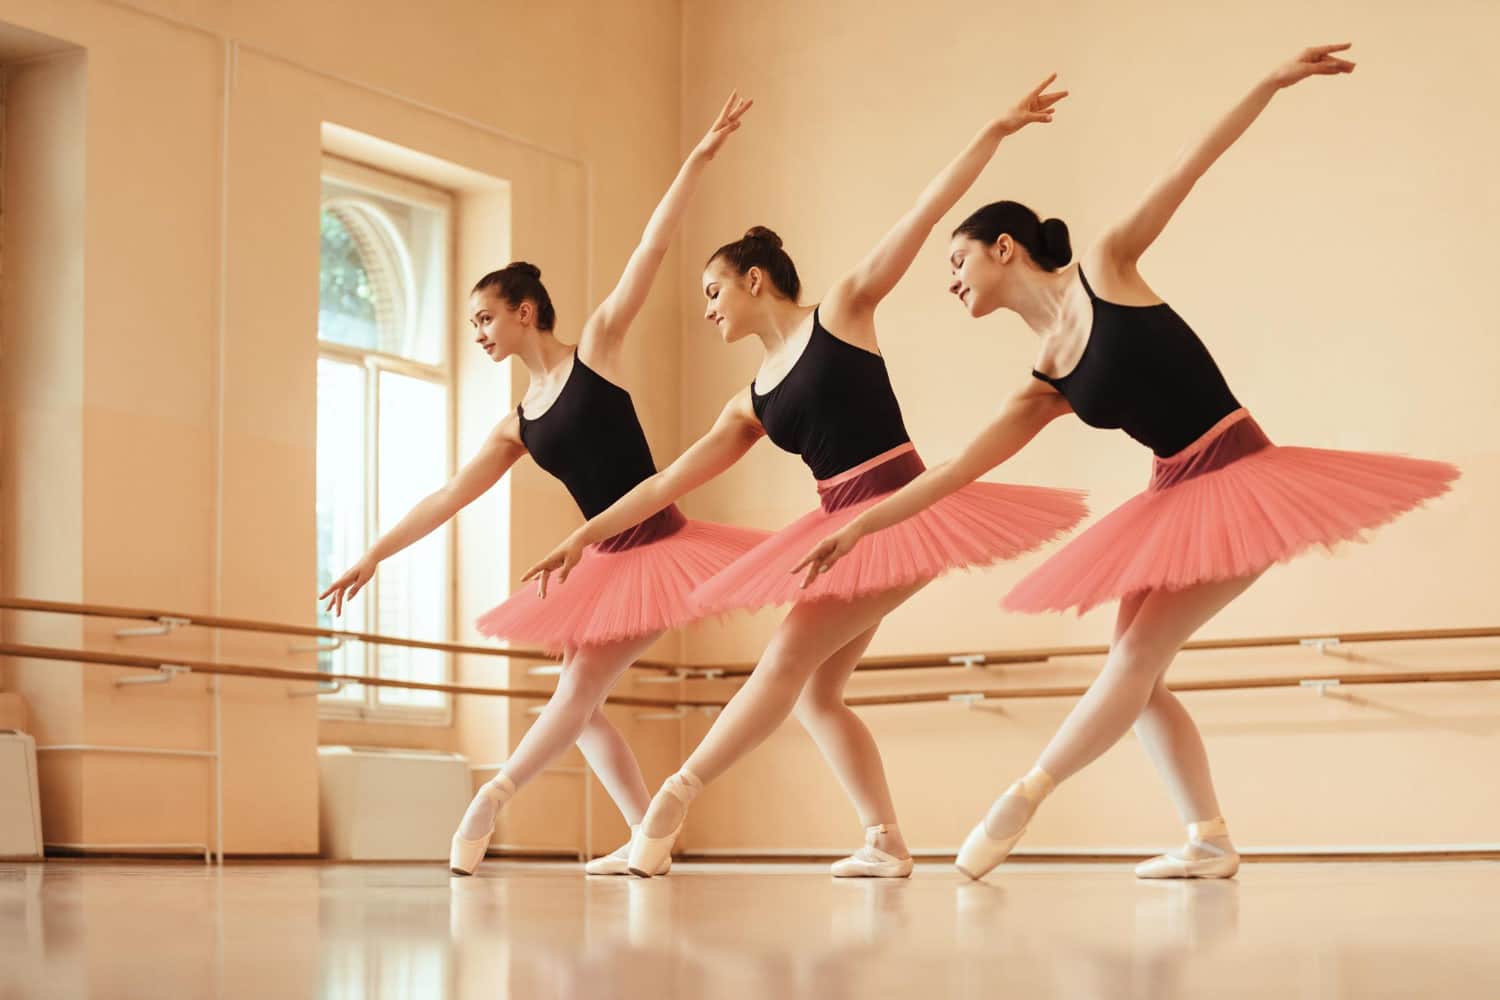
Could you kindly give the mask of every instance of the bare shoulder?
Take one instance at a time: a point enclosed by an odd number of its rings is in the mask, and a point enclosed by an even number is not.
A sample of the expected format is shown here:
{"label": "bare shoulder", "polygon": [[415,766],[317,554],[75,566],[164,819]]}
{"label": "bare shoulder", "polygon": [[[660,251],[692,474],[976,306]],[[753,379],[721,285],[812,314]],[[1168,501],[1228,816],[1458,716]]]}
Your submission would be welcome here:
{"label": "bare shoulder", "polygon": [[1059,416],[1073,411],[1071,405],[1063,394],[1054,386],[1028,373],[1023,382],[1017,385],[1012,397],[1013,401],[1028,408],[1046,413],[1050,416]]}
{"label": "bare shoulder", "polygon": [[592,320],[586,325],[576,349],[577,357],[590,369],[616,385],[625,387],[621,338],[604,335],[594,328],[596,321]]}
{"label": "bare shoulder", "polygon": [[1111,253],[1107,241],[1087,248],[1079,257],[1079,265],[1095,295],[1108,302],[1128,306],[1149,306],[1161,304],[1162,300],[1143,278],[1135,261]]}
{"label": "bare shoulder", "polygon": [[525,451],[525,445],[521,437],[520,418],[515,410],[510,410],[496,425],[491,432],[489,438],[489,444],[500,446],[511,446]]}
{"label": "bare shoulder", "polygon": [[833,285],[822,299],[818,308],[819,319],[824,329],[837,338],[873,353],[879,353],[874,319],[875,307],[858,296],[852,274],[843,278]]}
{"label": "bare shoulder", "polygon": [[754,410],[751,387],[748,385],[738,391],[725,405],[718,420],[719,425],[736,427],[757,435],[763,434],[764,430]]}

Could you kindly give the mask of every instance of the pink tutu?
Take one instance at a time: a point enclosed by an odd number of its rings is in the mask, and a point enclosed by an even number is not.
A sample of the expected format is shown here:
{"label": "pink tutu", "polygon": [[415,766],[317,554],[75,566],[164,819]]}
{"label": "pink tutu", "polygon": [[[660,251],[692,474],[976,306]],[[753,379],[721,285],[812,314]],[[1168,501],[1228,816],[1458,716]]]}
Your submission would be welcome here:
{"label": "pink tutu", "polygon": [[792,568],[818,543],[885,496],[915,478],[925,468],[910,442],[817,485],[821,506],[772,535],[698,588],[694,596],[705,613],[722,614],[734,610],[825,599],[847,600],[931,579],[951,569],[987,565],[1032,550],[1075,526],[1086,513],[1082,492],[983,482],[972,483],[904,521],[869,536],[806,589],[801,589],[802,573],[792,574]]}
{"label": "pink tutu", "polygon": [[662,510],[640,524],[587,549],[564,583],[550,582],[548,598],[540,598],[533,584],[478,618],[475,625],[481,633],[558,652],[571,647],[607,644],[677,627],[704,616],[689,597],[694,588],[766,538],[768,532],[688,519],[674,506]]}
{"label": "pink tutu", "polygon": [[1099,604],[1147,589],[1183,589],[1194,584],[1251,575],[1313,547],[1352,540],[1447,491],[1460,472],[1452,465],[1402,456],[1273,445],[1247,411],[1239,408],[1178,454],[1155,461],[1149,487],[1102,518],[1018,583],[1001,602],[1006,609],[1028,612],[1060,611],[1076,607],[1080,614]]}

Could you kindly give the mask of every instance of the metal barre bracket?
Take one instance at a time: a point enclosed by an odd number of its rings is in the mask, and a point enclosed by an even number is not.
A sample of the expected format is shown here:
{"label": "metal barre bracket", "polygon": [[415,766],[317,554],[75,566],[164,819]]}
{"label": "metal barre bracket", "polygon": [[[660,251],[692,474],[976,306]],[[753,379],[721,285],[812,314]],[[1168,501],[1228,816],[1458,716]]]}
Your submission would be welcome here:
{"label": "metal barre bracket", "polygon": [[116,687],[132,685],[167,684],[180,675],[190,673],[192,668],[184,665],[162,663],[158,665],[155,673],[143,676],[120,678],[115,679],[114,683]]}
{"label": "metal barre bracket", "polygon": [[304,689],[288,688],[288,697],[297,698],[341,693],[346,683],[341,680],[319,681],[310,689]]}
{"label": "metal barre bracket", "polygon": [[336,651],[346,643],[347,637],[340,636],[329,640],[320,639],[310,644],[288,643],[288,651],[294,653],[303,653],[314,652],[319,653]]}
{"label": "metal barre bracket", "polygon": [[949,663],[971,669],[985,665],[987,661],[984,653],[970,653],[964,654],[951,655],[947,658]]}
{"label": "metal barre bracket", "polygon": [[690,679],[692,672],[685,668],[677,668],[672,673],[638,677],[635,683],[644,684],[667,684],[676,683]]}
{"label": "metal barre bracket", "polygon": [[1316,679],[1304,679],[1299,682],[1299,686],[1303,688],[1316,689],[1318,697],[1327,697],[1330,688],[1339,687],[1341,682],[1336,678],[1320,678]]}
{"label": "metal barre bracket", "polygon": [[190,618],[173,616],[160,616],[155,619],[156,625],[139,626],[117,629],[115,633],[116,638],[126,638],[167,635],[179,628],[193,624]]}

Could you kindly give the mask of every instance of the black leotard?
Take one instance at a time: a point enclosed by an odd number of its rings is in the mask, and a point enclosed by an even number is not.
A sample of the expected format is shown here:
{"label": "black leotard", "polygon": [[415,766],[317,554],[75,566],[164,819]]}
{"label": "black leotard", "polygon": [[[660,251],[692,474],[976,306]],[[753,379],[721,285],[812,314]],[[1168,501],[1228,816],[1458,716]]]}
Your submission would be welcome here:
{"label": "black leotard", "polygon": [[1083,354],[1070,374],[1055,378],[1033,370],[1033,375],[1058,389],[1085,423],[1099,428],[1119,428],[1163,458],[1179,452],[1240,406],[1208,351],[1186,322],[1165,303],[1149,306],[1125,306],[1102,300],[1094,293],[1080,267],[1079,274],[1093,307],[1093,323]]}
{"label": "black leotard", "polygon": [[762,396],[751,385],[752,405],[769,438],[779,447],[802,457],[818,481],[828,479],[909,441],[883,357],[837,338],[822,326],[815,308],[811,337],[800,357],[776,386]]}

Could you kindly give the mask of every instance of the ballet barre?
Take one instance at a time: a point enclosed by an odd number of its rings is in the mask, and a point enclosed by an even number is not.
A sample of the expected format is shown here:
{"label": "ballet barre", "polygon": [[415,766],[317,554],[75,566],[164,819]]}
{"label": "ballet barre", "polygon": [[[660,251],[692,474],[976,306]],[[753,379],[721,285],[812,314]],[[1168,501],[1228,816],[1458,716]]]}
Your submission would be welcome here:
{"label": "ballet barre", "polygon": [[[1314,649],[1325,655],[1342,655],[1346,646],[1351,643],[1487,638],[1500,638],[1500,626],[1482,627],[1375,631],[1286,635],[1194,640],[1181,646],[1182,652],[1299,646]],[[1056,659],[1106,655],[1110,649],[1108,643],[1011,650],[931,653],[872,657],[860,660],[859,672],[891,670],[977,668],[1024,664],[1044,664]],[[700,671],[711,670],[727,678],[748,676],[754,665],[749,663],[722,663],[696,667]]]}
{"label": "ballet barre", "polygon": [[[0,609],[152,621],[153,625],[117,631],[118,638],[168,634],[185,626],[281,634],[332,641],[328,646],[297,646],[292,652],[330,651],[347,641],[538,661],[528,672],[537,676],[557,675],[561,670],[556,655],[540,651],[423,640],[242,619],[189,615],[176,612],[0,597]],[[1181,647],[1183,652],[1297,646],[1315,649],[1320,655],[1343,655],[1350,643],[1486,638],[1500,638],[1500,626],[1305,634],[1194,640]],[[1105,655],[1109,649],[1107,643],[1025,649],[947,652],[867,657],[858,664],[861,673],[891,670],[934,669],[986,670],[1011,665],[1044,664],[1057,659]],[[743,678],[751,673],[754,663],[682,664],[640,659],[633,667],[660,673],[660,677],[641,678],[642,683],[675,683],[680,681]],[[377,679],[345,674],[346,683],[375,683]],[[454,688],[450,693],[488,693]],[[319,674],[318,679],[331,679],[333,675]],[[429,689],[448,690],[440,685]]]}
{"label": "ballet barre", "polygon": [[[1330,688],[1363,685],[1394,685],[1500,681],[1500,670],[1457,670],[1346,674],[1310,678],[1301,674],[1264,677],[1250,677],[1213,680],[1190,680],[1168,684],[1169,689],[1175,693],[1293,688],[1314,689],[1321,696],[1327,696]],[[1088,689],[1087,685],[1000,688],[978,691],[971,689],[849,697],[844,700],[850,707],[865,707],[950,702],[962,703],[974,707],[985,701],[1008,699],[1038,699],[1082,696]]]}
{"label": "ballet barre", "polygon": [[[0,642],[0,656],[58,661],[149,670],[160,673],[163,666],[177,667],[177,673],[186,673],[294,681],[315,684],[335,682],[459,694],[487,695],[517,699],[545,700],[551,697],[552,691],[451,684],[402,680],[369,676],[175,658],[168,665],[158,658],[114,652]],[[611,695],[605,703],[639,707],[670,708],[685,705],[692,707],[722,707],[723,701],[683,699],[664,700],[625,695]]]}
{"label": "ballet barre", "polygon": [[[116,638],[169,635],[179,629],[190,626],[213,629],[284,635],[338,642],[357,641],[380,645],[390,645],[472,655],[494,656],[554,663],[557,655],[538,650],[413,639],[376,634],[207,615],[189,615],[178,612],[6,597],[0,599],[0,610],[63,614],[151,622],[151,625],[119,629]],[[679,665],[652,660],[639,660],[633,665],[639,669],[674,671]],[[298,646],[293,652],[331,651],[339,646]]]}
{"label": "ballet barre", "polygon": [[[153,677],[118,679],[116,684],[167,683],[185,672],[305,682],[321,693],[330,693],[329,685],[360,685],[403,688],[444,693],[546,700],[552,691],[427,682],[263,666],[138,656],[116,652],[0,643],[0,655],[152,670]],[[143,619],[166,624],[164,634],[187,623],[206,628],[225,628],[387,644],[553,661],[557,657],[539,652],[424,641],[234,619],[189,616],[165,612],[0,597],[0,609]],[[1287,635],[1196,640],[1183,645],[1183,652],[1300,646],[1328,656],[1335,647],[1341,655],[1351,643],[1500,638],[1500,626],[1479,627]],[[1286,675],[1188,681],[1171,684],[1172,691],[1219,691],[1289,687],[1315,688],[1321,696],[1334,686],[1485,681],[1500,680],[1500,670],[1341,673],[1335,676]],[[937,668],[970,670],[1019,663],[1037,664],[1063,658],[1105,655],[1110,646],[1100,644],[1013,650],[872,657],[860,662],[859,672]],[[848,698],[851,707],[953,701],[971,704],[990,699],[1078,697],[1088,688],[1075,685],[1050,687],[968,688]],[[694,665],[653,662],[660,675],[639,678],[640,683],[658,684],[743,678],[754,668],[749,664]],[[658,698],[612,694],[606,704],[670,710],[723,708],[727,700],[680,697]],[[532,675],[558,675],[562,668],[554,662],[527,670]]]}
{"label": "ballet barre", "polygon": [[[215,810],[215,843],[108,844],[52,843],[47,846],[68,850],[202,850],[206,863],[223,863],[222,826],[222,784],[218,774],[222,744],[220,676],[286,681],[307,686],[287,690],[291,698],[334,692],[349,684],[544,701],[553,691],[411,681],[277,667],[143,656],[118,652],[0,642],[0,655],[148,671],[144,676],[115,678],[115,686],[168,685],[189,674],[208,675],[212,698],[214,750],[70,744],[38,747],[41,752],[75,752],[199,758],[216,766],[210,787]],[[303,636],[340,643],[351,640],[554,661],[549,665],[528,668],[530,675],[557,675],[561,670],[554,657],[544,653],[421,641],[230,619],[195,617],[153,611],[0,598],[0,609],[129,618],[153,622],[150,626],[121,630],[118,636],[167,635],[188,625]],[[1500,669],[1285,675],[1185,681],[1169,685],[1177,693],[1289,688],[1312,689],[1321,697],[1337,697],[1332,690],[1351,686],[1500,681]],[[1482,627],[1201,640],[1185,644],[1184,651],[1296,646],[1317,650],[1318,655],[1345,655],[1348,643],[1489,638],[1500,637],[1500,627]],[[1087,685],[945,690],[848,697],[847,703],[854,708],[948,703],[969,709],[1003,713],[1000,703],[1008,700],[1080,697]],[[1105,655],[1109,646],[1093,645],[1039,649],[872,658],[860,663],[860,671],[939,667],[971,671],[1005,664],[1044,663],[1056,658]],[[651,710],[635,714],[637,722],[668,721],[681,723],[693,709],[714,716],[728,699],[610,695],[604,703]],[[651,664],[660,673],[639,678],[640,683],[664,683],[741,678],[750,672],[750,665],[710,665]],[[589,780],[584,776],[584,795],[589,797]],[[306,648],[288,648],[288,653],[312,651]]]}

